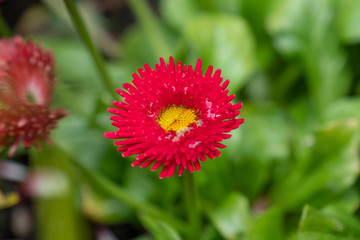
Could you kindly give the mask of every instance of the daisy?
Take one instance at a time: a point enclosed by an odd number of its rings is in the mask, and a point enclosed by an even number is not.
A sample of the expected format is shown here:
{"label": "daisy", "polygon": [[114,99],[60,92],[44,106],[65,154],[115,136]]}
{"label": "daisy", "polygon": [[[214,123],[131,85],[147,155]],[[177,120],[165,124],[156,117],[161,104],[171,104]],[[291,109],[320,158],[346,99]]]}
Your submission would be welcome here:
{"label": "daisy", "polygon": [[138,155],[132,165],[144,168],[152,164],[151,171],[163,166],[159,178],[171,177],[178,168],[178,176],[182,175],[184,168],[191,172],[200,171],[200,162],[206,161],[208,156],[211,160],[221,155],[218,149],[227,147],[219,142],[232,136],[228,133],[239,126],[245,120],[236,118],[243,103],[231,104],[236,95],[229,95],[228,85],[230,80],[223,81],[220,75],[221,71],[217,69],[213,75],[213,66],[209,67],[204,75],[201,69],[202,61],[198,60],[194,70],[191,65],[187,66],[178,61],[176,66],[172,57],[167,65],[161,57],[160,64],[156,64],[153,70],[146,63],[143,69],[139,69],[139,75],[134,72],[132,83],[122,84],[125,91],[117,88],[116,93],[122,96],[123,101],[113,101],[114,108],[108,108],[108,112],[115,114],[110,117],[113,126],[117,127],[117,131],[104,133],[106,138],[119,139],[115,143],[123,157]]}
{"label": "daisy", "polygon": [[50,142],[49,136],[50,130],[56,127],[57,120],[67,115],[63,109],[51,110],[52,96],[56,81],[54,70],[55,63],[54,58],[50,51],[43,50],[41,46],[36,45],[31,41],[25,41],[20,37],[16,37],[11,39],[0,39],[0,146],[11,146],[9,152],[9,156],[12,156],[16,151],[20,143],[24,141],[24,145],[27,149],[33,145],[40,147],[40,141]]}

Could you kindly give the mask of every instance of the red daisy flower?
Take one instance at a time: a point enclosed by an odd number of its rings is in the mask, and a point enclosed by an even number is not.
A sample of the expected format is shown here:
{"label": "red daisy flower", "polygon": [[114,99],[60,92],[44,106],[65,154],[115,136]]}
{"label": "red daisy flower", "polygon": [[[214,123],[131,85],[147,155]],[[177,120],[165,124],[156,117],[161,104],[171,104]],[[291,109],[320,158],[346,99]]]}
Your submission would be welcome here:
{"label": "red daisy flower", "polygon": [[52,102],[52,95],[56,80],[54,72],[54,58],[50,51],[44,51],[41,46],[36,45],[30,41],[26,42],[20,37],[16,37],[8,40],[0,40],[0,146],[11,146],[9,153],[10,156],[16,152],[19,143],[23,141],[26,148],[34,145],[39,146],[39,141],[42,140],[49,142],[50,140],[48,136],[51,129],[55,128],[57,120],[68,114],[62,109],[54,110],[50,110],[50,106]]}
{"label": "red daisy flower", "polygon": [[108,112],[116,115],[110,117],[113,126],[118,127],[117,131],[105,133],[105,137],[115,139],[123,139],[115,142],[124,157],[139,154],[131,166],[141,165],[141,169],[154,163],[150,170],[155,170],[161,166],[164,166],[160,174],[159,178],[171,177],[178,167],[178,176],[182,175],[184,168],[192,172],[201,170],[199,161],[206,161],[206,156],[212,159],[222,154],[218,149],[227,147],[220,143],[223,139],[231,138],[231,134],[226,134],[240,125],[245,120],[236,118],[243,103],[232,104],[235,95],[228,95],[229,91],[227,87],[230,80],[222,81],[219,68],[212,76],[213,66],[209,67],[204,76],[201,69],[202,62],[199,58],[194,71],[191,65],[187,66],[178,61],[175,69],[174,59],[170,57],[170,63],[166,65],[164,60],[160,58],[161,65],[156,64],[156,69],[152,69],[145,63],[144,69],[138,69],[140,76],[134,72],[132,84],[126,83],[122,85],[127,91],[116,89],[117,93],[122,96],[124,101],[114,101],[113,105],[117,108],[108,108]]}

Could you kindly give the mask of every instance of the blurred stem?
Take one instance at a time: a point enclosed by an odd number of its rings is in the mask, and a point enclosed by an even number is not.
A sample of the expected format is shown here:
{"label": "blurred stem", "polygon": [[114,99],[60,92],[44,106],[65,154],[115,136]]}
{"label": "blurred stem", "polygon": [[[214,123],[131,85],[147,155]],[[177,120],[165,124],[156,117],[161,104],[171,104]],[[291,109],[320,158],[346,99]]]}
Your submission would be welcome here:
{"label": "blurred stem", "polygon": [[151,44],[155,51],[157,55],[165,58],[171,55],[170,47],[169,46],[161,31],[159,23],[156,18],[147,2],[143,0],[127,0],[128,3],[133,12],[136,16],[147,35],[149,39]]}
{"label": "blurred stem", "polygon": [[0,36],[3,37],[11,37],[11,31],[7,25],[3,17],[1,11],[0,13]]}
{"label": "blurred stem", "polygon": [[115,94],[115,89],[106,70],[103,59],[99,52],[92,41],[88,32],[81,18],[76,6],[74,2],[74,0],[64,0],[66,6],[73,22],[81,38],[86,46],[92,57],[94,61],[98,71],[101,77],[106,88],[113,97],[113,98],[117,98],[118,97],[116,93]]}
{"label": "blurred stem", "polygon": [[154,217],[159,218],[164,221],[165,221],[173,226],[180,232],[184,233],[188,232],[189,226],[185,223],[181,221],[153,206],[144,202],[139,201],[134,197],[133,197],[123,189],[119,186],[113,183],[99,174],[98,173],[94,173],[81,164],[76,161],[73,161],[75,165],[76,165],[91,183],[95,185],[113,197],[122,202],[132,207],[137,210],[145,212]]}
{"label": "blurred stem", "polygon": [[41,150],[33,148],[29,151],[32,174],[30,179],[38,179],[33,182],[34,193],[33,191],[36,214],[37,239],[44,240],[64,240],[74,240],[89,239],[86,224],[83,220],[77,208],[76,201],[76,195],[75,178],[70,164],[71,159],[59,148],[55,145],[49,145],[43,144]]}
{"label": "blurred stem", "polygon": [[193,174],[189,172],[185,172],[183,176],[184,178],[185,197],[188,219],[189,223],[191,227],[191,231],[190,233],[189,238],[194,239],[199,239],[201,235],[201,218],[199,206],[200,203],[198,197],[198,193],[196,189],[194,178]]}

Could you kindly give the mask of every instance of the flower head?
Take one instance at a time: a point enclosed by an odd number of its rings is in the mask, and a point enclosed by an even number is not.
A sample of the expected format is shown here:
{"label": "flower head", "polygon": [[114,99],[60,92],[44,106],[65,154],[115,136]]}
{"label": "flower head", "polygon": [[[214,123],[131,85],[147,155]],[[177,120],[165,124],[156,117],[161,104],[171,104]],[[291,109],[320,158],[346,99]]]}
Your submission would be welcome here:
{"label": "flower head", "polygon": [[118,127],[117,131],[105,133],[105,137],[120,140],[115,142],[124,157],[138,154],[132,166],[146,167],[154,163],[150,170],[155,170],[163,165],[159,178],[171,177],[178,167],[178,176],[182,175],[184,168],[191,172],[200,170],[200,161],[206,161],[206,156],[212,159],[222,154],[218,149],[227,147],[220,143],[223,139],[231,138],[231,134],[226,134],[243,123],[243,119],[237,119],[242,103],[235,104],[231,103],[235,96],[229,94],[228,86],[229,80],[224,81],[220,75],[221,71],[217,69],[212,76],[213,66],[209,67],[204,75],[201,69],[202,62],[199,58],[194,71],[191,65],[187,66],[178,61],[175,69],[174,59],[170,57],[170,63],[166,65],[161,57],[160,64],[156,64],[155,69],[151,69],[146,63],[144,69],[138,69],[140,76],[134,72],[132,84],[126,83],[122,85],[127,91],[116,89],[117,93],[122,96],[124,101],[113,101],[114,108],[108,108],[109,113],[115,114],[110,117],[113,126]]}
{"label": "flower head", "polygon": [[31,41],[26,42],[20,37],[16,37],[11,39],[4,39],[0,40],[0,146],[7,146],[11,145],[9,155],[13,155],[16,151],[19,144],[22,140],[27,148],[33,145],[38,145],[41,140],[49,142],[49,136],[50,130],[56,127],[57,120],[67,115],[65,111],[61,109],[55,110],[49,110],[52,103],[52,96],[56,81],[54,70],[55,62],[52,54],[48,51],[44,51],[41,46],[36,45]]}

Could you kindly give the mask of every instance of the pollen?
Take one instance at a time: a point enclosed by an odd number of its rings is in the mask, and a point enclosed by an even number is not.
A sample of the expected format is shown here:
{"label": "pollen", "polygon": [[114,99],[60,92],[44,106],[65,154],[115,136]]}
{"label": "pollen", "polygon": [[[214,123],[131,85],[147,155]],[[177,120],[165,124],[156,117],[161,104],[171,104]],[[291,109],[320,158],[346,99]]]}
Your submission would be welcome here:
{"label": "pollen", "polygon": [[173,130],[171,131],[180,132],[186,130],[192,123],[196,123],[197,117],[197,116],[194,109],[192,109],[182,106],[178,106],[172,105],[165,109],[161,112],[159,117],[158,118],[158,124],[167,132]]}

